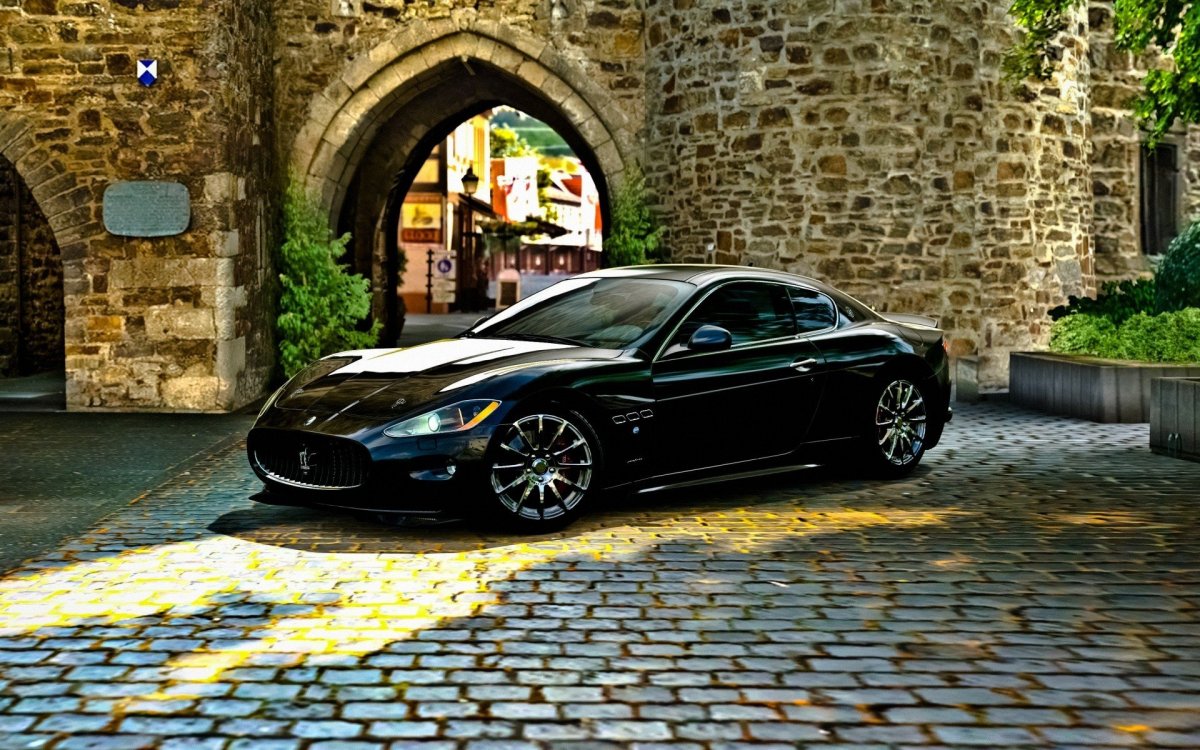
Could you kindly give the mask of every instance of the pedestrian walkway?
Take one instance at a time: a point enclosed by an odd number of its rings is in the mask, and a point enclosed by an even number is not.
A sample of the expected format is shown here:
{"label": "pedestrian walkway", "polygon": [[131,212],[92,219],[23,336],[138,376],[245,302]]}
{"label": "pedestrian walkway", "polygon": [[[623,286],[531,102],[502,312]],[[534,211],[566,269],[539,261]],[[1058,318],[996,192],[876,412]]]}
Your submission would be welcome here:
{"label": "pedestrian walkway", "polygon": [[0,747],[244,750],[554,750],[585,747],[641,750],[1031,748],[1200,747],[1200,517],[1196,510],[1200,465],[1150,454],[1145,425],[1094,425],[986,403],[963,407],[926,465],[909,479],[892,482],[857,480],[819,471],[610,501],[564,532],[533,538],[506,535],[482,525],[392,528],[338,513],[256,505],[247,498],[259,488],[238,444],[219,451],[167,484],[0,580]]}
{"label": "pedestrian walkway", "polygon": [[0,537],[0,571],[6,570],[28,557],[48,551],[66,536],[80,533],[113,510],[127,506],[129,502],[169,477],[178,480],[186,463],[246,434],[254,418],[249,415],[50,413],[0,412]]}

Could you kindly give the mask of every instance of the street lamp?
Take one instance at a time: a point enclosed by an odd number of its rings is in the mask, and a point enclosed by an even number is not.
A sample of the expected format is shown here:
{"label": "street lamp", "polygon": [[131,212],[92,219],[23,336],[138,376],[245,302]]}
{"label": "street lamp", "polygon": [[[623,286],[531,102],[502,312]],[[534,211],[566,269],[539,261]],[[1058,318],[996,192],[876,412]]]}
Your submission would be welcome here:
{"label": "street lamp", "polygon": [[468,167],[467,171],[462,178],[462,185],[466,193],[473,196],[479,188],[480,179],[474,174],[473,165]]}

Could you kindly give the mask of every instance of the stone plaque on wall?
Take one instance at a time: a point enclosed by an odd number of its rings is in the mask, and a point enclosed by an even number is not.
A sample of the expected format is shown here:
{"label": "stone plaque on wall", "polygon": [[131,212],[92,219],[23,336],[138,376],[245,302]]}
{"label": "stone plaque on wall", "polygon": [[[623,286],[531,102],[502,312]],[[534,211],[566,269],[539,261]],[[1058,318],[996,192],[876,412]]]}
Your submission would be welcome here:
{"label": "stone plaque on wall", "polygon": [[181,234],[187,230],[190,222],[190,197],[186,186],[175,182],[142,181],[112,183],[105,191],[103,199],[103,220],[106,230],[115,235],[131,237],[163,237]]}

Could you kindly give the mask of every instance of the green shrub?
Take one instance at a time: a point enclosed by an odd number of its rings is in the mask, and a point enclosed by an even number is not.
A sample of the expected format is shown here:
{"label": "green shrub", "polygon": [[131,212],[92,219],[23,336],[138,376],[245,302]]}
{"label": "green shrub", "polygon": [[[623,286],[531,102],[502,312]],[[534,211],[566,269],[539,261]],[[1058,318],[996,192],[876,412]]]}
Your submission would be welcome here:
{"label": "green shrub", "polygon": [[334,239],[327,219],[309,199],[302,187],[293,179],[287,190],[284,203],[284,241],[277,253],[276,264],[282,286],[277,323],[280,363],[285,375],[289,378],[313,360],[340,350],[367,348],[376,345],[379,328],[378,321],[364,332],[357,327],[370,314],[371,298],[368,281],[360,275],[347,273],[347,267],[337,261],[345,254],[349,234]]}
{"label": "green shrub", "polygon": [[1101,356],[1109,356],[1108,352],[1113,351],[1115,339],[1117,335],[1117,326],[1109,319],[1102,316],[1079,313],[1065,316],[1057,321],[1051,328],[1050,349],[1055,352]]}
{"label": "green shrub", "polygon": [[1104,317],[1118,325],[1139,312],[1147,312],[1151,313],[1156,311],[1156,284],[1153,278],[1104,283],[1096,298],[1070,296],[1068,304],[1054,308],[1049,313],[1052,320],[1059,320],[1067,316],[1077,314],[1096,315]]}
{"label": "green shrub", "polygon": [[1157,299],[1157,309],[1161,312],[1169,312],[1192,307],[1200,307],[1200,222],[1195,222],[1185,229],[1169,246],[1159,265],[1155,275]]}
{"label": "green shrub", "polygon": [[1136,313],[1118,327],[1106,317],[1081,313],[1066,316],[1057,321],[1052,328],[1050,346],[1052,351],[1149,362],[1200,362],[1200,308],[1188,308],[1183,310],[1155,315]]}
{"label": "green shrub", "polygon": [[1200,362],[1200,308],[1190,308],[1179,311],[1151,316],[1143,313],[1133,316],[1120,328],[1115,356],[1119,358],[1151,362]]}
{"label": "green shrub", "polygon": [[639,265],[658,260],[663,230],[646,199],[644,175],[636,171],[628,175],[613,197],[611,224],[604,243],[604,249],[609,266]]}

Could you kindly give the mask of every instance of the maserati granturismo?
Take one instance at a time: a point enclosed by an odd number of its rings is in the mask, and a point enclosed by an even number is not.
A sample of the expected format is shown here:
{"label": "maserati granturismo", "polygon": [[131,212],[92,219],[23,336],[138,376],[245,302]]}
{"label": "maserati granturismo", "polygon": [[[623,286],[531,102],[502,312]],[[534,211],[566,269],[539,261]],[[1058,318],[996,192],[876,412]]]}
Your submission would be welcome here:
{"label": "maserati granturismo", "polygon": [[566,279],[480,321],[457,337],[408,348],[353,351],[327,356],[301,371],[268,399],[247,439],[249,462],[266,487],[255,499],[270,503],[345,508],[398,518],[480,518],[533,530],[561,527],[614,489],[643,490],[839,461],[879,478],[906,476],[936,444],[950,415],[947,354],[935,320],[915,315],[879,314],[842,292],[809,278],[764,269],[702,265],[660,265],[603,270]]}

